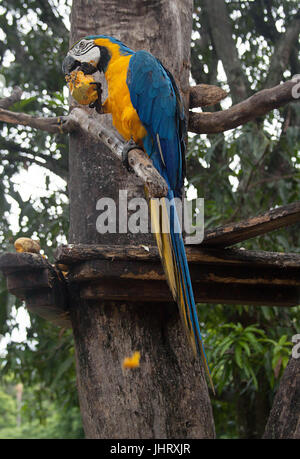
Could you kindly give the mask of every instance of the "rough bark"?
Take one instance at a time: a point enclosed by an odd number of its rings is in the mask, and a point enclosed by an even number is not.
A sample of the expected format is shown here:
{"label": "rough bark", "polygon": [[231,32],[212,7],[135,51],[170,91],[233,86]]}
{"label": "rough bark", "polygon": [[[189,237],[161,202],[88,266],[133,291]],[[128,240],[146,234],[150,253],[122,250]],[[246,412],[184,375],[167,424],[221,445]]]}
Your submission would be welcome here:
{"label": "rough bark", "polygon": [[191,109],[197,107],[204,107],[214,105],[218,103],[225,98],[228,94],[224,90],[217,86],[204,84],[200,84],[190,88],[189,108]]}
{"label": "rough bark", "polygon": [[[182,328],[177,310],[173,302],[169,305],[156,303],[149,309],[149,304],[111,301],[80,300],[80,292],[74,289],[71,301],[71,316],[75,341],[79,398],[85,432],[88,438],[177,438],[214,437],[214,428],[211,407],[206,384],[201,367],[193,358]],[[147,49],[158,57],[177,79],[187,104],[189,89],[188,80],[193,1],[189,0],[149,1],[134,0],[130,2],[103,0],[74,0],[71,17],[71,43],[83,36],[93,34],[108,34],[120,39],[133,49]],[[118,160],[114,159],[103,145],[93,143],[80,133],[72,133],[70,140],[70,242],[76,243],[127,244],[135,245],[153,243],[152,235],[112,234],[99,235],[96,231],[96,202],[101,197],[112,197],[117,203],[119,189],[128,190],[128,197],[145,196],[140,181],[128,174]],[[124,373],[121,368],[122,360],[136,350],[141,351],[141,364],[139,368]],[[107,121],[111,128],[109,116],[103,116]],[[114,284],[118,289],[118,279]]]}
{"label": "rough bark", "polygon": [[[186,345],[186,339],[174,304],[165,305],[155,304],[150,309],[147,303],[134,304],[119,302],[107,302],[100,304],[89,302],[81,302],[73,311],[73,327],[76,344],[77,364],[79,368],[78,386],[82,416],[87,438],[207,438],[213,435],[210,403],[208,398],[205,380],[198,361],[195,361]],[[142,355],[139,369],[122,371],[122,360],[138,349]]]}
{"label": "rough bark", "polygon": [[279,388],[276,394],[274,401],[266,427],[264,435],[264,439],[300,439],[300,359],[298,355],[298,358],[291,357],[280,382]]}

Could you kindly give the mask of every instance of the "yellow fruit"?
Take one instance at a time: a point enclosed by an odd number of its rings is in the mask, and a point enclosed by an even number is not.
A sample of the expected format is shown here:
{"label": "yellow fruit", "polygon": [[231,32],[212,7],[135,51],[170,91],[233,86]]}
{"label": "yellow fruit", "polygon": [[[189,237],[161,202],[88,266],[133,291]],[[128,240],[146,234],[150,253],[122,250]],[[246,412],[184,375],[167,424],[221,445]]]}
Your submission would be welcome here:
{"label": "yellow fruit", "polygon": [[17,252],[22,252],[39,253],[41,249],[38,241],[33,240],[29,238],[22,237],[20,238],[19,238],[15,241],[14,246]]}
{"label": "yellow fruit", "polygon": [[136,351],[132,356],[133,357],[128,357],[123,360],[123,368],[134,368],[139,367],[140,356],[140,352]]}
{"label": "yellow fruit", "polygon": [[65,77],[69,87],[72,96],[79,104],[83,105],[87,105],[94,102],[98,99],[98,94],[96,89],[96,85],[90,83],[95,83],[95,80],[92,75],[86,75],[81,71],[74,71],[70,74]]}

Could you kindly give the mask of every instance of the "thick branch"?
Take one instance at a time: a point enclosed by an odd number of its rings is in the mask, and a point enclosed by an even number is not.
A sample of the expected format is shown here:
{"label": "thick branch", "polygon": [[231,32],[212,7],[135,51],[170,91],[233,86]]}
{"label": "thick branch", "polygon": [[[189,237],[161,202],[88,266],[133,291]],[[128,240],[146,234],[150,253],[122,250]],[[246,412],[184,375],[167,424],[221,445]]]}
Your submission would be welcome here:
{"label": "thick branch", "polygon": [[[80,128],[97,141],[102,141],[118,159],[122,159],[122,152],[124,145],[113,133],[104,127],[93,118],[84,110],[80,108],[74,108],[70,114],[65,117],[43,118],[36,118],[24,113],[12,112],[0,108],[0,120],[8,123],[26,125],[52,133],[71,132]],[[134,149],[129,152],[128,159],[130,165],[136,174],[145,184],[149,191],[149,196],[153,198],[166,196],[168,189],[167,185],[165,181],[154,167],[152,162],[146,153],[140,149]]]}
{"label": "thick branch", "polygon": [[[128,162],[138,177],[140,177],[147,187],[151,198],[167,196],[168,187],[165,181],[157,171],[148,155],[141,149],[132,149],[128,155]],[[103,126],[94,118],[90,117],[86,111],[80,108],[74,108],[68,118],[68,122],[70,121],[79,126],[88,135],[97,141],[101,140],[118,159],[122,160],[122,153],[124,145],[115,135],[114,133]]]}
{"label": "thick branch", "polygon": [[[62,131],[69,132],[76,127],[71,125],[71,119],[69,122],[67,117],[52,117],[46,118],[42,117],[35,117],[25,113],[15,112],[0,108],[0,121],[7,123],[24,125],[25,126],[29,126],[33,128],[45,131],[53,134],[57,133],[61,133]],[[63,129],[61,123],[63,121],[68,121],[67,126],[66,130]]]}
{"label": "thick branch", "polygon": [[[20,100],[23,91],[19,88],[15,88],[11,96],[0,100],[0,121],[13,124],[18,124],[28,126],[51,133],[70,132],[76,128],[76,122],[72,124],[71,117],[58,117],[48,118],[34,117],[25,113],[13,112],[7,110],[12,104]],[[221,100],[225,98],[227,94],[224,90],[216,86],[200,84],[192,87],[190,87],[190,108],[206,106],[217,104]]]}
{"label": "thick branch", "polygon": [[290,80],[273,88],[260,91],[249,98],[233,106],[226,110],[215,112],[196,113],[190,111],[189,118],[189,131],[196,133],[217,133],[232,129],[244,124],[258,117],[262,116],[275,109],[285,105],[290,102],[295,102],[299,100],[299,82],[296,80]]}
{"label": "thick branch", "polygon": [[[189,111],[189,132],[204,133],[210,134],[222,132],[235,128],[265,114],[290,102],[296,102],[300,99],[299,82],[297,78],[271,88],[260,91],[249,98],[223,111],[199,113]],[[69,115],[64,117],[40,118],[23,113],[13,112],[0,108],[0,121],[8,123],[25,125],[52,133],[72,132],[80,127],[97,140],[103,141],[114,154],[120,159],[122,155],[123,143],[114,135],[103,127],[83,109],[76,106]],[[209,105],[216,102],[226,96],[226,92],[216,86],[198,85],[191,89],[190,98],[191,107],[198,105]],[[161,181],[161,188],[157,196],[155,189],[158,185],[151,171],[150,163],[138,168],[136,161],[141,161],[144,156],[141,150],[133,150],[130,155],[135,157],[133,170],[144,180],[146,185],[151,188],[149,177],[153,178],[153,187],[150,193],[152,197],[164,196],[164,186]],[[149,178],[145,176],[147,169]],[[205,95],[201,95],[202,90]]]}
{"label": "thick branch", "polygon": [[190,108],[203,107],[217,104],[219,102],[224,99],[227,95],[226,91],[221,88],[217,86],[204,84],[200,84],[190,88]]}
{"label": "thick branch", "polygon": [[0,100],[0,108],[5,109],[9,108],[11,106],[16,102],[18,102],[21,98],[22,94],[22,90],[18,87],[15,87],[12,93],[9,97],[4,98]]}

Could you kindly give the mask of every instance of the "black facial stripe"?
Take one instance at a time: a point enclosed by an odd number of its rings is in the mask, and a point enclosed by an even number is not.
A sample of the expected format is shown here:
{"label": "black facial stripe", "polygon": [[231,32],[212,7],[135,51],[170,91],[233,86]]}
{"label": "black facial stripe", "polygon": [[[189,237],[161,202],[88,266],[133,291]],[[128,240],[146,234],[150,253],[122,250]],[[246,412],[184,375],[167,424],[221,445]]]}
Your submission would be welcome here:
{"label": "black facial stripe", "polygon": [[105,72],[106,69],[108,64],[111,57],[111,56],[107,48],[105,47],[99,46],[100,52],[100,59],[97,66],[100,72]]}
{"label": "black facial stripe", "polygon": [[76,45],[72,48],[70,49],[72,50],[74,55],[76,56],[80,56],[85,54],[96,45],[93,43],[88,43],[84,44],[83,42],[78,42],[80,43]]}

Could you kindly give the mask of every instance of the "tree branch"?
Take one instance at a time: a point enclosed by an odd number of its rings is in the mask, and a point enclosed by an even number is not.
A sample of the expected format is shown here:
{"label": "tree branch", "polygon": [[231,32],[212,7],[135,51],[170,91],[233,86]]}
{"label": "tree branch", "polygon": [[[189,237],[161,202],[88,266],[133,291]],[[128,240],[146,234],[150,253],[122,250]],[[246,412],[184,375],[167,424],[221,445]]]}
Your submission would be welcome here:
{"label": "tree branch", "polygon": [[228,93],[221,88],[217,86],[204,84],[200,84],[190,88],[190,99],[189,104],[190,108],[203,107],[217,104],[222,100],[227,97]]}
{"label": "tree branch", "polygon": [[233,106],[226,110],[214,112],[197,113],[190,111],[189,118],[189,131],[196,133],[217,133],[232,129],[244,124],[258,117],[262,116],[275,109],[285,105],[290,102],[295,102],[299,101],[298,95],[299,89],[299,82],[296,80],[289,80],[282,84],[276,86],[270,89],[265,89],[255,94],[249,98]]}
{"label": "tree branch", "polygon": [[21,99],[22,93],[22,92],[21,88],[17,87],[16,86],[13,90],[12,94],[8,97],[4,98],[0,100],[0,108],[5,109],[9,108],[10,107],[16,102],[17,102]]}
{"label": "tree branch", "polygon": [[[198,113],[190,111],[189,116],[189,132],[212,134],[226,131],[237,127],[265,114],[290,102],[298,102],[300,97],[298,79],[293,79],[272,88],[260,91],[249,98],[223,111]],[[96,119],[91,117],[83,108],[75,107],[68,116],[60,117],[39,118],[24,113],[12,112],[0,107],[0,121],[8,123],[25,125],[51,133],[68,133],[80,128],[95,139],[100,140],[121,160],[124,144],[110,131],[103,127]],[[166,185],[160,177],[156,176],[157,172],[146,154],[141,150],[132,150],[129,155],[129,161],[136,174],[143,180],[149,189],[150,197],[161,197],[166,195]],[[190,102],[192,106],[215,103],[217,99],[221,100],[227,93],[221,89],[213,86],[197,85],[191,89]]]}
{"label": "tree branch", "polygon": [[[8,123],[25,125],[51,133],[71,132],[78,129],[83,130],[88,135],[98,142],[102,141],[116,157],[121,160],[124,144],[110,131],[103,126],[94,118],[90,117],[88,113],[82,108],[75,107],[68,116],[63,117],[43,118],[34,117],[24,113],[12,112],[4,109],[0,109],[0,120]],[[153,198],[166,196],[168,191],[167,184],[153,165],[152,161],[144,151],[140,149],[134,149],[129,152],[128,159],[130,165],[138,177],[140,177],[149,190],[149,196]]]}
{"label": "tree branch", "polygon": [[[76,124],[88,135],[97,141],[101,140],[118,159],[122,160],[122,154],[124,146],[124,143],[117,138],[114,133],[103,126],[94,118],[90,117],[88,113],[81,108],[75,107],[68,117],[68,124],[71,120],[72,125]],[[168,187],[165,181],[157,171],[148,155],[141,149],[134,149],[129,151],[128,158],[129,164],[139,178],[140,177],[148,189],[150,197],[155,198],[166,196],[168,191]]]}
{"label": "tree branch", "polygon": [[33,128],[45,131],[53,134],[57,133],[66,132],[70,132],[71,128],[71,119],[68,125],[68,130],[64,131],[61,124],[64,119],[69,117],[51,117],[47,118],[41,117],[36,117],[26,114],[27,113],[14,112],[1,108],[0,109],[0,121],[7,123],[24,125],[25,126],[29,126]]}
{"label": "tree branch", "polygon": [[[272,88],[263,90],[258,92],[249,98],[233,106],[226,110],[215,112],[206,112],[198,113],[190,111],[189,116],[189,131],[196,133],[217,133],[232,129],[265,114],[290,102],[298,102],[300,94],[298,87],[299,83],[297,79],[293,79]],[[71,114],[63,117],[54,117],[44,118],[34,117],[25,113],[13,112],[0,108],[0,121],[8,123],[25,125],[51,133],[68,133],[78,128],[78,123]],[[205,85],[196,85],[190,89],[190,107],[202,106],[214,104],[221,100],[226,96],[226,92],[217,86]],[[118,139],[117,143],[122,144]]]}

